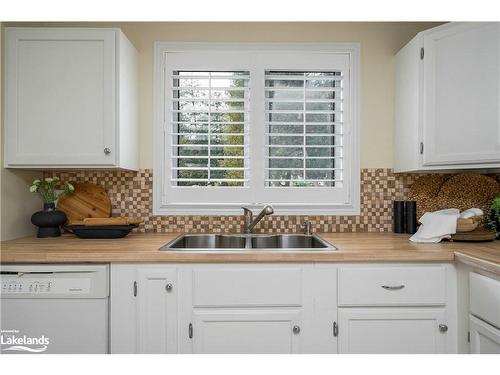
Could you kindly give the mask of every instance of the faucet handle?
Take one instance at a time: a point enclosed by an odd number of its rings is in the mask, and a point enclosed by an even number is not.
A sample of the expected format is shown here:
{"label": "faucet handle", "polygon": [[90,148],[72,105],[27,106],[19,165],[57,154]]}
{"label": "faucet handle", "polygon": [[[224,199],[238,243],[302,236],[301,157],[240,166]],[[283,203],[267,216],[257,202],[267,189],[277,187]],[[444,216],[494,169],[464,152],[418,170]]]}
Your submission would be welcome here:
{"label": "faucet handle", "polygon": [[312,233],[312,226],[310,221],[307,220],[303,222],[304,234],[307,235],[311,235]]}
{"label": "faucet handle", "polygon": [[249,228],[253,220],[253,213],[250,209],[245,207],[241,207],[243,210],[244,224],[243,233],[250,233],[250,232]]}
{"label": "faucet handle", "polygon": [[240,207],[242,208],[244,212],[244,216],[250,215],[248,216],[253,216],[253,213],[249,208],[245,207]]}

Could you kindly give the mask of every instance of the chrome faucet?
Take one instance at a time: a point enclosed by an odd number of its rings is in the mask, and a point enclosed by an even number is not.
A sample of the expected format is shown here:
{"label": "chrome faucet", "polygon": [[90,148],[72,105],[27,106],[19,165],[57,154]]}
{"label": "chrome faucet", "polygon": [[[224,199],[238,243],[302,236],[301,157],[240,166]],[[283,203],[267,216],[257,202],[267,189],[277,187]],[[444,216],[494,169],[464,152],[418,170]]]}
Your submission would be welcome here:
{"label": "chrome faucet", "polygon": [[251,233],[253,229],[265,216],[270,215],[274,213],[274,211],[273,207],[269,205],[265,205],[264,207],[254,220],[253,216],[253,212],[249,209],[245,207],[241,207],[244,211],[244,233]]}

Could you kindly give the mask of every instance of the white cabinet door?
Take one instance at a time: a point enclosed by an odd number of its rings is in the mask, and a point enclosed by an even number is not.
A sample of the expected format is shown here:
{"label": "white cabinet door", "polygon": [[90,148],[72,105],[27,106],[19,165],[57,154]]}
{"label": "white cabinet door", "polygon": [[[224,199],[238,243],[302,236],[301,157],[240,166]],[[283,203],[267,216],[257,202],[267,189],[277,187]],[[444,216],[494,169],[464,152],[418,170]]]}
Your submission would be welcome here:
{"label": "white cabinet door", "polygon": [[271,309],[240,310],[230,309],[218,310],[198,310],[193,312],[192,335],[194,353],[215,353],[228,354],[239,353],[243,354],[270,353],[299,353],[301,349],[301,310]]}
{"label": "white cabinet door", "polygon": [[178,309],[177,294],[177,270],[174,268],[138,268],[137,273],[137,350],[140,353],[177,353],[177,313]]}
{"label": "white cabinet door", "polygon": [[470,352],[473,354],[500,354],[500,330],[488,324],[473,316],[470,316],[469,326],[470,332]]}
{"label": "white cabinet door", "polygon": [[500,157],[500,23],[452,23],[424,33],[424,78],[423,107],[424,114],[423,129],[423,166],[456,165],[499,163]]}
{"label": "white cabinet door", "polygon": [[439,325],[446,324],[444,309],[434,308],[339,308],[339,353],[378,354],[412,354],[435,353],[446,353],[447,332],[440,332]]}
{"label": "white cabinet door", "polygon": [[[14,28],[6,31],[6,81],[5,92],[6,164],[10,166],[36,165],[62,166],[69,165],[83,165],[112,166],[116,164],[115,124],[116,120],[116,50],[117,30],[69,29],[48,28],[44,29]],[[107,147],[111,153],[104,152]]]}

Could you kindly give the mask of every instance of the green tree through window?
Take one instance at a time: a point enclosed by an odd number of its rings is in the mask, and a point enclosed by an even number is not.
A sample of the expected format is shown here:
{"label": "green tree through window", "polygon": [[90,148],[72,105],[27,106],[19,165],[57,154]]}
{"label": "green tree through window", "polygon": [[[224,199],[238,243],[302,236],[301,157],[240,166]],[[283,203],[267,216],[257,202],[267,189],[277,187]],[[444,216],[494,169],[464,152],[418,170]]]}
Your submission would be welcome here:
{"label": "green tree through window", "polygon": [[245,177],[245,130],[248,72],[183,72],[175,72],[174,85],[174,123],[177,127],[177,170],[176,174],[178,186],[243,186]]}

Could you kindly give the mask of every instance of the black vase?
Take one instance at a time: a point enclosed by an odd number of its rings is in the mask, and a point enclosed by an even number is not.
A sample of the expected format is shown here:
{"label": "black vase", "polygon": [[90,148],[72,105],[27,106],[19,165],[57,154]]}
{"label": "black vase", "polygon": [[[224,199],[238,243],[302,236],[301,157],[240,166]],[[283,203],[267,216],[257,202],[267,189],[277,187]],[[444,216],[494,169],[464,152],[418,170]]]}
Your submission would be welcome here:
{"label": "black vase", "polygon": [[61,235],[60,226],[64,224],[67,220],[67,216],[64,212],[56,210],[54,203],[44,203],[44,210],[36,212],[32,215],[31,220],[32,224],[39,227],[37,235],[38,238],[57,237]]}

